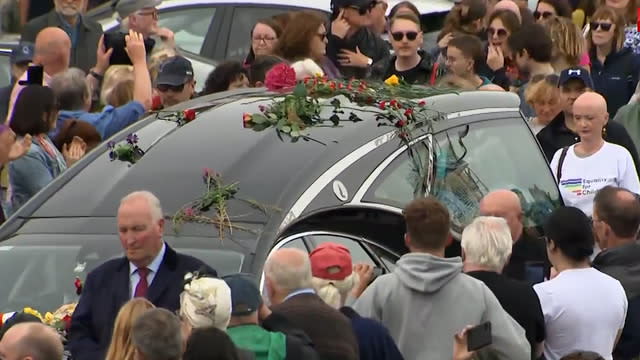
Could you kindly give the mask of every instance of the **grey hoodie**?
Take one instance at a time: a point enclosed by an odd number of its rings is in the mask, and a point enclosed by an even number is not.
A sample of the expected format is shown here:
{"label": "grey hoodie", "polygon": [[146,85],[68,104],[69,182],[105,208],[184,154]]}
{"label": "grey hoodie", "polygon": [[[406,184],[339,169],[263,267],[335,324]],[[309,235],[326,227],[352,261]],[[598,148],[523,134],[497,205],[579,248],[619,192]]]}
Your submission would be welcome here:
{"label": "grey hoodie", "polygon": [[354,309],[364,317],[369,317],[380,321],[385,325],[396,342],[405,359],[418,360],[446,360],[452,358],[454,335],[468,325],[478,325],[487,321],[492,323],[493,345],[482,353],[491,352],[492,358],[508,360],[531,360],[531,350],[523,329],[502,308],[495,296],[482,282],[462,273],[462,263],[460,258],[443,258],[421,253],[410,253],[401,257],[392,273],[382,276],[374,281],[354,304]]}

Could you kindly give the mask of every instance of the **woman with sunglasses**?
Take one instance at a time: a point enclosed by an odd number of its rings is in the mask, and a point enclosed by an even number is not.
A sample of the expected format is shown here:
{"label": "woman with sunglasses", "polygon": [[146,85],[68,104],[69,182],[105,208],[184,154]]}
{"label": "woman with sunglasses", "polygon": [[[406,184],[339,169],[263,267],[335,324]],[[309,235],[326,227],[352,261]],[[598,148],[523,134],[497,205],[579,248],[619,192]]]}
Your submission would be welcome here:
{"label": "woman with sunglasses", "polygon": [[540,0],[537,5],[536,9],[533,14],[536,22],[540,24],[544,24],[549,20],[556,17],[560,17],[571,18],[571,8],[569,3],[565,0]]}
{"label": "woman with sunglasses", "polygon": [[607,7],[600,7],[592,17],[587,35],[587,39],[590,51],[589,52],[592,68],[591,72],[595,90],[607,98],[607,108],[610,117],[614,117],[618,109],[627,103],[633,94],[638,83],[638,78],[640,71],[640,55],[634,54],[631,49],[623,47],[624,41],[624,20],[616,11]]}
{"label": "woman with sunglasses", "polygon": [[345,77],[365,78],[369,71],[372,64],[389,56],[388,44],[377,34],[369,28],[372,24],[371,11],[377,4],[379,0],[331,0],[331,24],[328,30],[328,40],[326,51],[328,57]]}
{"label": "woman with sunglasses", "polygon": [[391,44],[394,50],[394,55],[373,65],[371,73],[371,77],[377,79],[384,80],[393,75],[397,76],[406,82],[412,84],[434,84],[437,76],[437,68],[434,69],[434,60],[432,56],[420,49],[423,41],[423,36],[419,19],[413,15],[409,14],[398,15],[391,19],[390,23],[391,37]]}
{"label": "woman with sunglasses", "polygon": [[340,77],[340,73],[336,66],[326,57],[327,45],[327,30],[325,26],[325,21],[319,14],[312,12],[298,12],[289,21],[285,31],[279,40],[274,50],[274,54],[292,63],[309,59],[315,62],[322,70],[323,74],[330,78],[336,78]]}
{"label": "woman with sunglasses", "polygon": [[510,34],[520,29],[521,25],[520,21],[517,15],[509,10],[497,10],[490,16],[487,31],[488,48],[487,49],[486,63],[479,66],[478,70],[478,74],[487,78],[493,83],[501,87],[506,90],[510,90],[512,80],[517,79],[517,71],[514,66],[510,66],[506,61],[504,54],[506,45],[506,41]]}

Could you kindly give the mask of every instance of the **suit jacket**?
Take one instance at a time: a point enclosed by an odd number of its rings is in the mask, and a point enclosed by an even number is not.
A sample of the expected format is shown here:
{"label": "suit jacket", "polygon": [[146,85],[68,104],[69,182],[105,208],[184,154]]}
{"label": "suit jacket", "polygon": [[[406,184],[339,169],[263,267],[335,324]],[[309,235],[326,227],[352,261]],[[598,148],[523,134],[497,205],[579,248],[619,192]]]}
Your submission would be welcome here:
{"label": "suit jacket", "polygon": [[315,349],[323,360],[359,360],[358,342],[352,329],[350,320],[337,310],[329,306],[317,294],[303,293],[292,297],[280,304],[272,307],[272,312],[286,317],[295,327],[304,331],[315,345]]}
{"label": "suit jacket", "polygon": [[[108,261],[91,271],[86,278],[81,297],[72,317],[71,327],[69,333],[69,346],[74,360],[99,360],[104,359],[110,342],[116,316],[122,305],[130,300],[130,274],[129,262],[126,256]],[[165,308],[171,311],[176,311],[179,307],[179,296],[183,289],[183,283],[184,275],[188,272],[203,270],[208,274],[216,276],[217,272],[201,261],[191,256],[180,254],[167,245],[164,257],[158,271],[149,287],[147,298],[157,307]]]}
{"label": "suit jacket", "polygon": [[[98,43],[103,32],[101,25],[89,18],[81,16],[81,24],[79,28],[76,46],[71,49],[70,67],[78,67],[87,73],[96,63],[96,55]],[[65,30],[61,19],[55,9],[45,14],[33,19],[24,26],[21,37],[21,41],[34,42],[37,35],[41,30],[47,27],[58,27]]]}

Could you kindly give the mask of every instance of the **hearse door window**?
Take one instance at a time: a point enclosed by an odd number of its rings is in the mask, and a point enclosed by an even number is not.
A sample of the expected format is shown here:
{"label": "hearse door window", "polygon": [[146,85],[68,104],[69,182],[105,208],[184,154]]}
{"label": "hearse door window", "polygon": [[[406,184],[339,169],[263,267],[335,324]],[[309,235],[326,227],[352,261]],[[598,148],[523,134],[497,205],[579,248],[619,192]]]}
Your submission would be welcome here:
{"label": "hearse door window", "polygon": [[[433,142],[434,154],[432,163],[430,193],[446,205],[452,216],[452,230],[459,235],[478,213],[479,201],[487,192],[498,189],[510,189],[520,196],[524,213],[526,227],[539,227],[550,212],[561,204],[557,187],[544,158],[533,135],[522,119],[510,118],[481,121],[448,129],[434,135]],[[380,203],[401,209],[416,196],[421,196],[419,183],[421,179],[416,173],[415,168],[407,152],[401,154],[385,168],[364,195],[362,202]],[[425,155],[420,159],[428,159]]]}
{"label": "hearse door window", "polygon": [[216,7],[206,6],[208,7],[182,8],[174,9],[159,13],[158,26],[165,27],[173,31],[175,35],[175,41],[182,49],[196,54],[200,54],[202,46],[205,40],[216,11]]}
{"label": "hearse door window", "polygon": [[226,54],[226,59],[242,61],[246,57],[249,52],[251,44],[251,31],[257,21],[286,12],[286,10],[278,7],[236,7],[233,12],[233,19],[229,36]]}

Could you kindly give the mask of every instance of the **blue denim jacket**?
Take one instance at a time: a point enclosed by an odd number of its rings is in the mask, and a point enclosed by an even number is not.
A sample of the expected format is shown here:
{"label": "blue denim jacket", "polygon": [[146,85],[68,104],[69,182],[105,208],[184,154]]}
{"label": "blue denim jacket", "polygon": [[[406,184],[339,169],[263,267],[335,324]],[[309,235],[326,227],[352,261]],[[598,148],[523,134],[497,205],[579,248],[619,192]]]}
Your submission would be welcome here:
{"label": "blue denim jacket", "polygon": [[62,155],[53,144],[48,137],[44,138],[55,152],[55,157],[50,156],[44,149],[41,144],[39,139],[34,137],[30,149],[26,155],[19,159],[9,163],[10,193],[10,201],[4,207],[5,213],[9,216],[30,199],[34,195],[48,184],[62,172],[67,168],[66,163]]}

